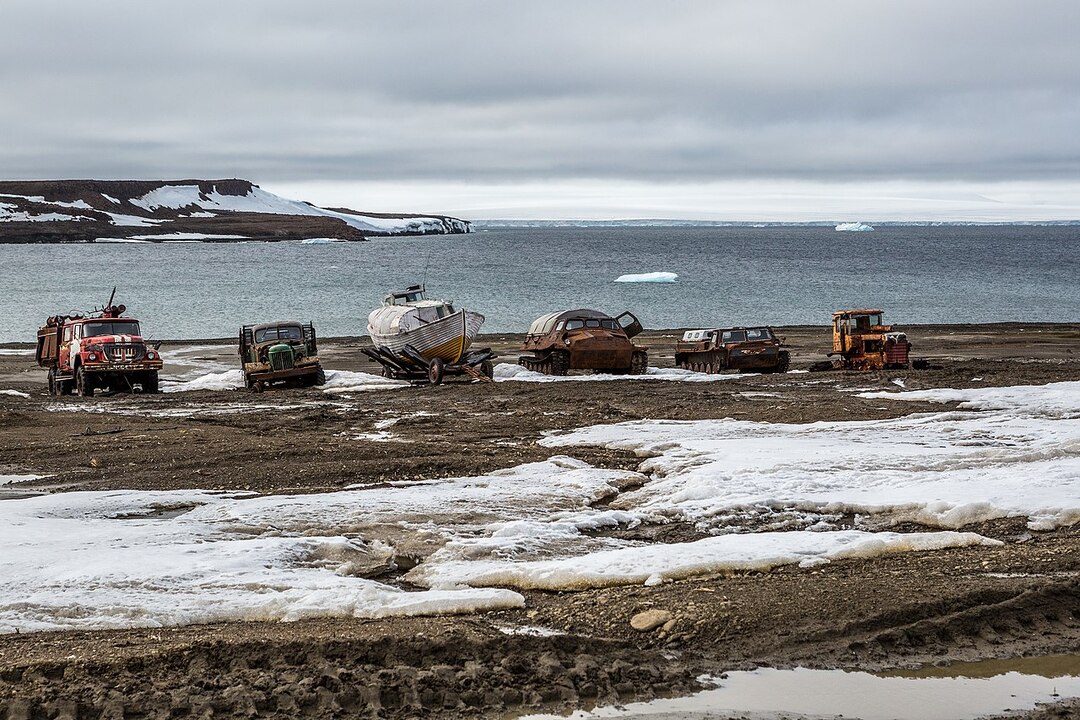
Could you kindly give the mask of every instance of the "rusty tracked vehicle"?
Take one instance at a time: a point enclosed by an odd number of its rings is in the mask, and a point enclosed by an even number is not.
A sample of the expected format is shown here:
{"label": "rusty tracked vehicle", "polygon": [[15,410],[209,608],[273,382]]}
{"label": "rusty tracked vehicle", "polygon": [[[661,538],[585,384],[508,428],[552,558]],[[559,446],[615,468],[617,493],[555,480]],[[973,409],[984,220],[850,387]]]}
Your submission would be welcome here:
{"label": "rusty tracked vehicle", "polygon": [[698,372],[717,373],[726,370],[761,372],[786,372],[790,362],[790,354],[769,327],[735,327],[731,328],[704,329],[687,331],[675,347],[675,363],[677,367]]}
{"label": "rusty tracked vehicle", "polygon": [[265,387],[275,384],[324,385],[326,378],[318,355],[315,331],[312,322],[304,325],[296,321],[279,321],[255,325],[245,325],[240,329],[238,350],[245,378],[246,387],[260,393]]}
{"label": "rusty tracked vehicle", "polygon": [[532,354],[520,356],[519,364],[529,370],[551,375],[565,375],[572,369],[592,370],[596,372],[644,374],[648,365],[647,348],[632,344],[631,339],[642,331],[642,326],[636,317],[628,311],[614,317],[598,311],[586,309],[577,309],[546,314],[532,322],[521,350]]}
{"label": "rusty tracked vehicle", "polygon": [[132,318],[121,317],[126,310],[124,305],[112,305],[115,289],[106,306],[89,316],[75,314],[51,316],[39,330],[35,357],[39,366],[48,368],[49,393],[53,395],[68,395],[74,392],[82,396],[93,396],[96,389],[106,389],[116,392],[130,391],[138,384],[144,393],[158,393],[162,361],[156,346],[149,346],[142,336],[139,321]]}
{"label": "rusty tracked vehicle", "polygon": [[911,367],[922,369],[928,366],[925,360],[909,361],[911,345],[905,333],[883,322],[883,311],[879,309],[851,309],[834,312],[832,318],[833,350],[829,355],[834,359],[815,364],[811,370],[841,369],[862,371],[880,369],[901,369]]}

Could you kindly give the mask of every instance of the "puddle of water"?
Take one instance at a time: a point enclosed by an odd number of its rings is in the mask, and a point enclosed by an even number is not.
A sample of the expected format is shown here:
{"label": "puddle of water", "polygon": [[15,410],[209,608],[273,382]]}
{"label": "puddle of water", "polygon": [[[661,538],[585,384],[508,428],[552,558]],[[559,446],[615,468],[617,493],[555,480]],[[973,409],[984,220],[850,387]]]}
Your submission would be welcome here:
{"label": "puddle of water", "polygon": [[[1037,704],[1080,696],[1080,656],[1075,655],[959,664],[877,675],[861,672],[830,671],[799,668],[793,670],[761,669],[750,672],[730,672],[724,678],[714,680],[720,687],[691,696],[575,712],[572,718],[601,718],[612,717],[701,719],[715,717],[717,713],[769,717],[779,713],[794,714],[801,718],[844,718],[848,720],[974,720],[979,717],[1033,709]],[[557,715],[531,715],[521,720],[555,719]]]}

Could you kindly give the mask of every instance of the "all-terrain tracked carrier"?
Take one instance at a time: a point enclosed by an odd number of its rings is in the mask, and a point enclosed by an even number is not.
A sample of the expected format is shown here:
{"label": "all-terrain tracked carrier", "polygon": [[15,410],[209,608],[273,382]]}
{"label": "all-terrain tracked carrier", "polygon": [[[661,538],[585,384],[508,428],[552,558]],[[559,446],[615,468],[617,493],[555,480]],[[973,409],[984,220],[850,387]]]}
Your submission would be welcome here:
{"label": "all-terrain tracked carrier", "polygon": [[132,391],[138,385],[144,393],[158,393],[162,360],[155,346],[147,344],[142,335],[139,320],[122,316],[127,307],[113,304],[115,288],[107,304],[88,316],[79,314],[57,315],[48,318],[45,325],[39,329],[35,356],[38,365],[48,369],[49,392],[53,395],[67,395],[73,392],[83,396],[93,396],[96,389],[106,389],[116,392]]}
{"label": "all-terrain tracked carrier", "polygon": [[614,317],[595,310],[579,309],[550,313],[535,320],[531,325],[521,350],[530,354],[520,356],[519,364],[529,370],[552,375],[565,375],[572,369],[593,370],[594,372],[644,374],[648,366],[647,348],[632,344],[631,339],[642,331],[642,326],[636,317],[628,311]]}
{"label": "all-terrain tracked carrier", "polygon": [[677,367],[698,372],[716,373],[726,370],[735,370],[747,372],[787,372],[790,361],[790,354],[769,327],[735,327],[686,331],[675,347],[675,363]]}

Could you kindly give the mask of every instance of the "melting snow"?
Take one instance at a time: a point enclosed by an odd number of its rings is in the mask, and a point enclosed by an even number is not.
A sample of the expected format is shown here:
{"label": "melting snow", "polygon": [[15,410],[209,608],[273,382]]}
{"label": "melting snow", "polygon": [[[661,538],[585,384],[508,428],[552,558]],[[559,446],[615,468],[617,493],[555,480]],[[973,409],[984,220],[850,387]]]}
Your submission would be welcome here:
{"label": "melting snow", "polygon": [[797,425],[758,423],[726,419],[693,422],[645,421],[592,427],[541,441],[548,446],[598,445],[631,450],[648,459],[641,467],[656,478],[638,491],[625,494],[612,504],[614,508],[714,525],[753,508],[790,508],[803,513],[883,513],[896,520],[909,520],[950,528],[1001,517],[1027,516],[1031,529],[1048,529],[1080,520],[1080,381],[1046,386],[865,394],[861,397],[955,402],[984,412],[950,412],[865,422],[825,422]]}
{"label": "melting snow", "polygon": [[27,393],[12,389],[4,389],[0,390],[0,394],[19,397],[26,398],[31,397]]}

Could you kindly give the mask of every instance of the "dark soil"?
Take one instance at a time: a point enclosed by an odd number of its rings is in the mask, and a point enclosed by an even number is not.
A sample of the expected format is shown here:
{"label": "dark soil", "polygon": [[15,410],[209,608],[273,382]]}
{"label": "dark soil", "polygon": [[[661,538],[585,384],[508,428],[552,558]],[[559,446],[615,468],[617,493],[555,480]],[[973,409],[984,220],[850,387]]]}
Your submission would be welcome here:
{"label": "dark soil", "polygon": [[[0,710],[10,718],[222,716],[229,717],[502,717],[531,708],[566,708],[691,692],[699,675],[762,665],[874,670],[948,661],[1074,652],[1080,641],[1080,527],[1031,533],[1022,518],[962,528],[1004,540],[1004,545],[845,560],[814,568],[783,567],[768,573],[742,573],[661,584],[558,593],[526,592],[526,608],[464,617],[312,620],[295,623],[240,623],[143,630],[46,633],[0,636]],[[761,375],[708,384],[628,380],[588,383],[464,383],[342,396],[301,389],[252,394],[240,391],[56,399],[45,395],[44,375],[29,356],[0,355],[0,388],[30,393],[30,399],[0,394],[0,472],[51,474],[18,490],[51,492],[116,488],[249,489],[264,493],[325,492],[350,484],[477,474],[551,456],[537,441],[544,432],[643,418],[691,419],[729,417],[776,422],[887,418],[949,406],[864,399],[842,389],[953,387],[1035,384],[1080,379],[1080,330],[1074,325],[909,327],[915,355],[930,358],[934,370]],[[805,368],[828,351],[829,336],[823,328],[788,328],[793,368]],[[357,350],[362,340],[322,341],[324,364],[333,369],[377,371]],[[678,542],[701,536],[694,528],[673,524],[622,530],[643,539]],[[640,459],[623,452],[585,448],[570,453],[598,466],[636,468]],[[651,363],[670,368],[675,331],[647,333]],[[635,632],[628,620],[644,609],[668,610],[674,622],[651,632]],[[353,439],[396,416],[395,443]],[[1077,705],[1066,702],[1028,714],[1030,718],[1075,717]],[[518,338],[512,336],[483,337],[512,363]],[[204,350],[207,359],[232,362],[232,344]],[[551,637],[507,632],[539,626],[562,633]],[[283,482],[275,469],[284,464],[295,481]]]}

